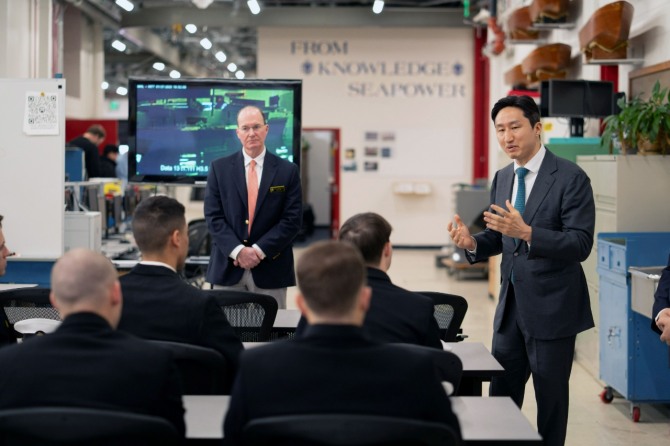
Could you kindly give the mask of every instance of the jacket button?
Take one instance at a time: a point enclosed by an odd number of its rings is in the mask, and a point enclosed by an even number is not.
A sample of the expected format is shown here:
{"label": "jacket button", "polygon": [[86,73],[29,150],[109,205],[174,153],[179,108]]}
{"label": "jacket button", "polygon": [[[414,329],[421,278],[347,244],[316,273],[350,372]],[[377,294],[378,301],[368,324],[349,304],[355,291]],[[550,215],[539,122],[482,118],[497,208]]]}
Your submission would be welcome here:
{"label": "jacket button", "polygon": [[248,240],[243,240],[243,243],[248,243]]}
{"label": "jacket button", "polygon": [[520,254],[518,252],[514,252],[514,254],[512,254],[516,257]]}
{"label": "jacket button", "polygon": [[249,225],[247,224],[249,224],[249,220],[245,220],[245,224]]}

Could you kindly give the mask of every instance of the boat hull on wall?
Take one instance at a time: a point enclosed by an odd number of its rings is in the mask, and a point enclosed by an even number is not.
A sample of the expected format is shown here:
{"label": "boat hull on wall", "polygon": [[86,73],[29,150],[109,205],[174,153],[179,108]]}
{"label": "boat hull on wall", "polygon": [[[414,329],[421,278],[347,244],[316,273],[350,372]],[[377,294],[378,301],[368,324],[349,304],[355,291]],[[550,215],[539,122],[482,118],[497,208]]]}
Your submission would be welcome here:
{"label": "boat hull on wall", "polygon": [[526,75],[529,88],[536,88],[541,81],[552,79],[564,79],[567,73],[567,69],[570,63],[571,49],[570,45],[558,43],[539,47],[532,51],[522,62],[522,71]]}
{"label": "boat hull on wall", "polygon": [[623,59],[627,57],[628,40],[634,9],[632,5],[625,1],[617,1],[606,5],[596,10],[589,20],[582,28],[579,33],[580,47],[587,61],[594,60]]}

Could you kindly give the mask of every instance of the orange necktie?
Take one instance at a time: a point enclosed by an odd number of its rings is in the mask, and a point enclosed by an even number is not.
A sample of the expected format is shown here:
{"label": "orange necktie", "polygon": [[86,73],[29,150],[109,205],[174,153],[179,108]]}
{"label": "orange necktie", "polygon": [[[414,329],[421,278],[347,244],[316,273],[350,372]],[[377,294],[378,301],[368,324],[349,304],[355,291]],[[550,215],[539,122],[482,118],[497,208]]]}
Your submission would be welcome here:
{"label": "orange necktie", "polygon": [[247,177],[248,203],[249,225],[248,227],[250,232],[251,227],[254,216],[255,209],[257,201],[259,184],[258,183],[258,179],[255,167],[256,165],[256,160],[251,160]]}

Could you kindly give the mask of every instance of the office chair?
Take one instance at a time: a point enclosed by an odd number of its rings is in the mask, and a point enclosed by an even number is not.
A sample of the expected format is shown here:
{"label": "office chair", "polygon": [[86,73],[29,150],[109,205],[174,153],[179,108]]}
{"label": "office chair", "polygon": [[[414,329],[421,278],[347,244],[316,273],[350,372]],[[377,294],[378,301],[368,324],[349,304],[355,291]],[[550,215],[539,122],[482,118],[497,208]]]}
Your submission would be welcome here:
{"label": "office chair", "polygon": [[452,352],[415,344],[398,343],[394,345],[410,351],[426,352],[432,358],[438,373],[439,380],[449,382],[453,388],[449,395],[457,395],[463,372],[463,367],[462,362],[458,356]]}
{"label": "office chair", "polygon": [[190,344],[169,341],[155,340],[147,340],[151,343],[167,349],[171,351],[181,377],[183,394],[190,395],[222,395],[230,393],[231,379],[228,369],[226,359],[217,351],[213,349]]}
{"label": "office chair", "polygon": [[243,434],[247,444],[258,446],[277,446],[281,445],[302,446],[337,446],[341,445],[356,446],[440,446],[460,445],[460,441],[455,432],[446,424],[393,417],[355,414],[322,414],[320,415],[291,415],[262,418],[252,420],[245,426]]}
{"label": "office chair", "polygon": [[[211,253],[211,236],[208,229],[207,224],[205,219],[197,219],[189,222],[188,227],[189,245],[188,256],[191,257],[197,256],[202,257],[209,257]],[[184,271],[184,278],[186,282],[201,289],[206,279],[207,266],[200,264],[186,264]]]}
{"label": "office chair", "polygon": [[469,305],[464,297],[446,293],[430,291],[420,291],[418,293],[431,298],[434,303],[434,315],[440,329],[441,338],[446,342],[458,342],[463,340],[466,336],[462,335],[461,326]]}
{"label": "office chair", "polygon": [[61,321],[59,313],[51,304],[49,299],[50,289],[37,287],[27,287],[0,292],[0,306],[2,307],[0,334],[0,343],[16,343],[18,337],[23,336],[14,329],[14,323],[24,320],[39,318]]}
{"label": "office chair", "polygon": [[0,410],[0,444],[5,446],[48,445],[97,445],[176,445],[181,443],[177,430],[170,422],[163,418],[127,412],[73,407],[32,407],[18,409]]}
{"label": "office chair", "polygon": [[278,309],[277,301],[270,296],[252,292],[214,289],[205,292],[214,297],[226,316],[231,325],[242,342],[268,342],[271,338],[272,330]]}

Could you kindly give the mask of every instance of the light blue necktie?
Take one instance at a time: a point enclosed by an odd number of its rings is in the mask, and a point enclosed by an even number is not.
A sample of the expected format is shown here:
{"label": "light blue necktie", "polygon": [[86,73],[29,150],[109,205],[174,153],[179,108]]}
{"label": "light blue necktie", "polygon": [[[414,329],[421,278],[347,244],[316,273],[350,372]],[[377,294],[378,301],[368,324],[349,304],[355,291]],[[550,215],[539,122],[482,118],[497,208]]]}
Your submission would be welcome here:
{"label": "light blue necktie", "polygon": [[[514,203],[514,208],[519,211],[520,214],[523,215],[525,208],[526,194],[525,181],[525,177],[529,170],[523,167],[519,167],[516,171],[517,179],[518,177],[517,188],[517,192]],[[514,273],[512,269],[510,277],[512,284],[514,283]],[[515,246],[518,246],[520,239],[514,238]]]}

